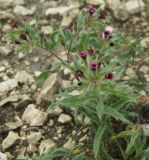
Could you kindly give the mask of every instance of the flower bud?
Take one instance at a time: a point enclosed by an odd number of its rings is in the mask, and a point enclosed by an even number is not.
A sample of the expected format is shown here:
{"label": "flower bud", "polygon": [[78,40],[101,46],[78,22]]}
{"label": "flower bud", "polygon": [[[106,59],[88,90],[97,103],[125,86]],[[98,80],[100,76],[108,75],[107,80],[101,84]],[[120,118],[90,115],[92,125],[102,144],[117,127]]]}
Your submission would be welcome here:
{"label": "flower bud", "polygon": [[27,36],[24,34],[22,34],[18,37],[23,40],[27,40]]}
{"label": "flower bud", "polygon": [[91,16],[92,15],[96,12],[96,8],[92,7],[89,7],[88,12]]}
{"label": "flower bud", "polygon": [[87,54],[87,52],[85,51],[81,51],[80,53],[80,57],[84,60],[86,60]]}
{"label": "flower bud", "polygon": [[107,38],[109,37],[111,33],[110,32],[109,30],[104,30],[104,37]]}
{"label": "flower bud", "polygon": [[96,71],[98,67],[98,63],[94,61],[90,63],[90,67],[92,71]]}
{"label": "flower bud", "polygon": [[93,48],[91,46],[88,50],[88,53],[92,56],[94,52]]}
{"label": "flower bud", "polygon": [[77,77],[83,77],[84,75],[84,73],[80,70],[76,70],[75,75]]}
{"label": "flower bud", "polygon": [[109,73],[105,75],[105,79],[110,80],[112,80],[114,77],[113,73],[109,72]]}
{"label": "flower bud", "polygon": [[104,20],[105,19],[107,15],[105,11],[101,11],[103,12],[100,12],[99,19]]}

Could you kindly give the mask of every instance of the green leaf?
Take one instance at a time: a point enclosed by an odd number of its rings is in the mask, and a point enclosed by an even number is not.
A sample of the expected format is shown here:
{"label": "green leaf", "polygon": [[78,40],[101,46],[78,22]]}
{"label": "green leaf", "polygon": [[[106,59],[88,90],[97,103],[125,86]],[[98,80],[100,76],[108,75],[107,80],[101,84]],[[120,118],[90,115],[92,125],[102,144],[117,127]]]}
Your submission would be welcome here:
{"label": "green leaf", "polygon": [[98,105],[96,105],[96,107],[97,113],[100,120],[101,120],[104,113],[104,106],[105,108],[103,100],[101,98]]}
{"label": "green leaf", "polygon": [[100,146],[102,138],[103,135],[106,128],[106,126],[100,126],[97,131],[95,136],[93,146],[93,150],[95,158],[97,158],[98,154],[100,150]]}
{"label": "green leaf", "polygon": [[47,70],[43,72],[36,78],[35,82],[36,80],[36,83],[42,83],[48,78],[50,71],[51,70]]}
{"label": "green leaf", "polygon": [[127,155],[134,146],[136,141],[140,134],[140,132],[135,132],[131,137],[130,143],[128,145],[126,149],[126,153]]}
{"label": "green leaf", "polygon": [[129,121],[126,117],[115,109],[114,108],[106,107],[105,110],[105,114],[109,115],[116,119],[120,120],[124,123],[129,124],[133,124],[133,123]]}

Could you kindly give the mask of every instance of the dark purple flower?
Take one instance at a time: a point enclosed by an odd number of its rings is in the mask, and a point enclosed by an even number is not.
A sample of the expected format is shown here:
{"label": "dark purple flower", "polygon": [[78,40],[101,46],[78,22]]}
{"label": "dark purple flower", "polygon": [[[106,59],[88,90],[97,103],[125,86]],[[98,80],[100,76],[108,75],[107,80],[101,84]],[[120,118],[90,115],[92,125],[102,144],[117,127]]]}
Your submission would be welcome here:
{"label": "dark purple flower", "polygon": [[80,53],[80,57],[84,60],[85,60],[87,56],[87,52],[85,51],[81,51]]}
{"label": "dark purple flower", "polygon": [[93,48],[91,46],[88,50],[88,53],[92,56],[94,52]]}
{"label": "dark purple flower", "polygon": [[104,20],[106,18],[107,14],[105,11],[101,11],[103,12],[100,12],[99,19]]}
{"label": "dark purple flower", "polygon": [[93,70],[91,71],[96,71],[98,67],[98,63],[94,61],[90,63],[90,68]]}
{"label": "dark purple flower", "polygon": [[18,26],[18,22],[13,22],[11,25],[12,28],[17,28]]}
{"label": "dark purple flower", "polygon": [[27,16],[21,16],[21,20],[25,21],[28,20],[29,17]]}
{"label": "dark purple flower", "polygon": [[27,36],[24,34],[22,34],[18,37],[23,40],[27,40]]}
{"label": "dark purple flower", "polygon": [[109,30],[104,30],[104,37],[107,38],[109,37],[111,33],[110,32]]}
{"label": "dark purple flower", "polygon": [[77,77],[83,77],[84,75],[82,71],[80,70],[76,70],[75,75]]}
{"label": "dark purple flower", "polygon": [[92,7],[90,7],[88,8],[88,12],[91,16],[92,15],[96,12],[96,8]]}
{"label": "dark purple flower", "polygon": [[109,72],[109,73],[105,75],[105,79],[112,80],[114,77],[113,73]]}

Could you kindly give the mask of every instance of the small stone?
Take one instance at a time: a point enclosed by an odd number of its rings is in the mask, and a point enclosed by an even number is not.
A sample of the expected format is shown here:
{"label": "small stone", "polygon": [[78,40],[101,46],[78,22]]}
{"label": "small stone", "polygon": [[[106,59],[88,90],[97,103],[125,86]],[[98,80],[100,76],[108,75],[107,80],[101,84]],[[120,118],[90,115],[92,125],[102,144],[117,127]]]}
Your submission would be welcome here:
{"label": "small stone", "polygon": [[61,114],[58,119],[58,123],[59,122],[63,124],[69,123],[72,119],[69,115],[65,114]]}
{"label": "small stone", "polygon": [[7,160],[7,157],[4,153],[0,152],[0,160]]}
{"label": "small stone", "polygon": [[42,88],[40,93],[37,97],[36,99],[36,103],[39,104],[42,102],[42,99],[48,100],[49,101],[54,99],[54,94],[57,90],[57,88],[61,88],[61,79],[58,73],[54,73],[50,75],[45,82]]}
{"label": "small stone", "polygon": [[35,12],[34,11],[22,6],[19,5],[15,6],[15,7],[13,11],[15,14],[24,16],[27,15],[31,15]]}
{"label": "small stone", "polygon": [[0,46],[0,54],[7,56],[12,52],[12,48],[9,46]]}
{"label": "small stone", "polygon": [[34,57],[33,60],[35,63],[39,62],[39,57]]}
{"label": "small stone", "polygon": [[1,7],[0,5],[0,7],[4,8],[18,5],[24,5],[25,1],[24,3],[24,0],[16,0],[18,1],[10,0],[0,0]]}
{"label": "small stone", "polygon": [[29,144],[29,146],[27,148],[27,152],[32,152],[33,153],[37,151],[38,150],[35,144]]}
{"label": "small stone", "polygon": [[75,141],[70,138],[63,146],[65,148],[71,148],[75,145]]}
{"label": "small stone", "polygon": [[58,15],[63,15],[67,12],[73,9],[74,7],[69,6],[71,7],[65,6],[61,6],[63,7],[58,7],[50,8],[45,11],[45,15],[47,16],[51,15],[55,15],[60,14]]}
{"label": "small stone", "polygon": [[4,66],[0,66],[0,72],[4,72],[6,69]]}
{"label": "small stone", "polygon": [[27,139],[30,144],[37,144],[42,137],[41,133],[39,132],[31,132],[30,135],[27,136]]}
{"label": "small stone", "polygon": [[59,107],[57,107],[53,110],[49,110],[48,113],[49,117],[53,117],[58,116],[64,111]]}
{"label": "small stone", "polygon": [[30,126],[41,126],[46,122],[47,118],[47,113],[41,111],[35,108],[36,106],[33,104],[32,104],[28,105],[28,106],[24,112],[22,118],[27,124],[30,124]]}
{"label": "small stone", "polygon": [[149,71],[149,67],[144,65],[144,67],[143,65],[140,69],[140,73],[141,71],[142,73],[147,74]]}
{"label": "small stone", "polygon": [[56,146],[55,141],[54,143],[51,139],[48,139],[41,141],[41,143],[39,147],[39,150],[40,154],[47,152],[48,150]]}
{"label": "small stone", "polygon": [[145,48],[147,48],[149,45],[149,37],[147,37],[142,40],[141,41],[141,46]]}
{"label": "small stone", "polygon": [[52,33],[53,32],[53,28],[50,26],[42,26],[41,31],[43,34],[48,35]]}
{"label": "small stone", "polygon": [[33,75],[31,75],[25,71],[21,71],[17,72],[17,74],[15,76],[15,78],[18,82],[23,83],[28,83],[26,82],[30,83],[33,83],[34,82],[34,78],[31,76]]}
{"label": "small stone", "polygon": [[2,147],[4,150],[14,145],[19,138],[18,134],[12,131],[10,131],[7,137],[3,140],[2,145]]}
{"label": "small stone", "polygon": [[100,5],[104,3],[104,0],[86,0],[86,4],[87,3],[91,5]]}
{"label": "small stone", "polygon": [[10,91],[18,86],[18,81],[15,79],[11,79],[4,81],[0,83],[0,95],[4,95],[5,93]]}
{"label": "small stone", "polygon": [[126,71],[126,75],[131,78],[132,78],[136,77],[136,73],[135,72],[132,68],[128,68]]}
{"label": "small stone", "polygon": [[129,1],[125,3],[126,11],[130,14],[135,14],[139,13],[144,9],[145,5],[143,1],[141,0],[137,1],[139,0],[132,0],[130,1]]}

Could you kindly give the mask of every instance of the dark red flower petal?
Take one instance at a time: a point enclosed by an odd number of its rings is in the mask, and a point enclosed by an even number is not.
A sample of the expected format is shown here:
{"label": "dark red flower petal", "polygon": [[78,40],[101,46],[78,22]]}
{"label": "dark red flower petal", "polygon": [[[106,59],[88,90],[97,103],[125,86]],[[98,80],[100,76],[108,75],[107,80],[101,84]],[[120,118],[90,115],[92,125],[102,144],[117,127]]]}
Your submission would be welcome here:
{"label": "dark red flower petal", "polygon": [[98,67],[98,63],[94,61],[90,63],[90,67],[92,71],[96,71]]}
{"label": "dark red flower petal", "polygon": [[19,41],[15,41],[16,46],[17,45],[21,43]]}
{"label": "dark red flower petal", "polygon": [[109,73],[105,75],[105,79],[112,80],[114,77],[113,73],[109,72]]}
{"label": "dark red flower petal", "polygon": [[102,11],[99,16],[99,20],[100,19],[102,20],[106,18],[107,14],[105,11]]}
{"label": "dark red flower petal", "polygon": [[24,34],[22,34],[18,37],[23,40],[27,40],[27,36]]}
{"label": "dark red flower petal", "polygon": [[80,57],[85,60],[87,56],[87,52],[85,51],[81,51],[80,53]]}
{"label": "dark red flower petal", "polygon": [[91,16],[92,15],[96,12],[96,8],[92,7],[90,7],[88,8],[88,12]]}
{"label": "dark red flower petal", "polygon": [[11,25],[12,28],[18,28],[18,22],[13,22]]}

